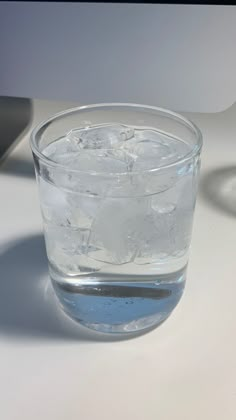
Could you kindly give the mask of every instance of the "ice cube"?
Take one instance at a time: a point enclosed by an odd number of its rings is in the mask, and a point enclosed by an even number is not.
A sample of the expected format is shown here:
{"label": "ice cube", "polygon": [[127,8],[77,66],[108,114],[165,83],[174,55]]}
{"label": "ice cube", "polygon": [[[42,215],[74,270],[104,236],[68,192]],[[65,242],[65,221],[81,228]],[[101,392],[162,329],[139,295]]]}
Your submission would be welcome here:
{"label": "ice cube", "polygon": [[173,233],[175,237],[175,251],[178,251],[187,250],[190,244],[191,237],[192,223],[193,215],[193,211],[191,210],[186,209],[182,208],[178,208],[176,214],[176,222],[174,228]]}
{"label": "ice cube", "polygon": [[[54,249],[59,249],[66,254],[86,254],[87,252],[88,239],[90,234],[90,229],[81,229],[70,227],[60,226],[56,226],[52,224],[45,225],[46,240],[49,247],[51,251]],[[53,254],[55,252],[50,252]]]}
{"label": "ice cube", "polygon": [[106,124],[102,124],[104,125],[90,127],[83,129],[77,129],[71,130],[66,137],[70,140],[76,141],[80,148],[85,149],[111,149],[117,146],[121,142],[129,139],[133,136],[133,132],[132,128],[124,125]]}
{"label": "ice cube", "polygon": [[152,206],[153,214],[155,214],[155,225],[159,232],[164,251],[168,253],[168,255],[173,255],[187,249],[189,245],[190,241],[192,221],[193,214],[193,210],[184,206],[184,202],[178,199],[175,201],[174,195],[171,202],[171,194],[166,194],[164,193],[159,195],[164,195],[158,199],[158,195],[152,197]]}
{"label": "ice cube", "polygon": [[129,169],[130,160],[123,151],[116,150],[101,150],[85,150],[80,154],[74,156],[69,163],[69,167],[74,170],[64,175],[64,177],[60,177],[59,174],[55,177],[56,183],[60,182],[60,185],[68,190],[80,192],[86,196],[91,196],[91,201],[89,198],[88,202],[91,202],[92,206],[95,201],[94,197],[98,196],[103,197],[107,195],[108,191],[112,192],[114,188],[120,187],[119,178],[119,174],[127,173]]}
{"label": "ice cube", "polygon": [[78,147],[75,142],[71,141],[67,138],[65,137],[61,137],[61,138],[50,144],[43,150],[43,154],[55,162],[61,164],[66,164],[68,160],[70,160],[74,154],[74,153],[78,152]]}
{"label": "ice cube", "polygon": [[135,162],[133,166],[133,171],[139,171],[152,169],[168,165],[176,161],[181,157],[185,156],[189,151],[189,147],[183,142],[177,139],[168,136],[154,130],[144,129],[135,129],[133,138],[125,143],[122,147],[126,150],[135,158]]}
{"label": "ice cube", "polygon": [[77,153],[69,157],[68,160],[69,168],[80,171],[84,172],[103,173],[120,173],[127,172],[127,165],[129,164],[130,158],[125,152],[117,150],[102,149],[96,150],[92,150],[88,149],[90,150],[85,150],[80,153]]}
{"label": "ice cube", "polygon": [[140,233],[140,226],[142,226],[142,221],[145,214],[147,204],[144,198],[140,199],[106,199],[98,212],[97,216],[92,225],[91,229],[90,244],[101,250],[96,252],[92,255],[94,259],[114,264],[124,264],[132,261],[135,257],[137,250],[137,238]]}
{"label": "ice cube", "polygon": [[42,212],[44,219],[52,223],[59,225],[68,225],[68,219],[70,216],[70,209],[67,201],[65,192],[55,186],[51,183],[44,180],[43,178],[39,177],[39,184],[40,200]]}
{"label": "ice cube", "polygon": [[85,229],[90,228],[95,213],[96,207],[98,204],[94,198],[86,197],[86,202],[83,196],[80,198],[79,194],[65,191],[61,188],[46,181],[40,177],[39,181],[40,199],[41,207],[44,220],[54,225],[75,228],[81,228]]}
{"label": "ice cube", "polygon": [[91,196],[84,194],[80,194],[72,193],[68,195],[68,201],[69,203],[75,218],[77,218],[77,225],[81,227],[90,227],[92,222],[95,217],[100,206],[102,201],[102,198],[98,196]]}
{"label": "ice cube", "polygon": [[172,244],[171,229],[173,228],[174,220],[171,215],[160,215],[153,212],[146,216],[146,220],[144,221],[142,231],[142,235],[139,240],[139,250],[136,257],[134,262],[141,265],[144,264],[156,263],[160,262],[168,257],[173,252],[173,248],[174,244]]}
{"label": "ice cube", "polygon": [[160,214],[168,214],[174,211],[176,207],[174,203],[170,202],[163,202],[162,199],[158,199],[158,194],[152,197],[152,210],[153,208],[155,212],[156,211]]}
{"label": "ice cube", "polygon": [[45,235],[47,252],[49,261],[61,271],[67,274],[77,274],[81,272],[85,273],[97,271],[101,268],[101,265],[87,256],[89,250],[88,241],[90,234],[90,229],[73,229],[70,227],[55,226],[50,224],[45,224]]}
{"label": "ice cube", "polygon": [[[120,187],[120,183],[118,177],[119,174],[127,173],[130,169],[132,162],[132,158],[125,151],[114,149],[99,149],[95,150],[89,149],[85,149],[72,153],[68,153],[64,155],[60,154],[60,161],[66,168],[58,167],[50,168],[49,174],[46,174],[57,187],[61,189],[65,189],[68,192],[80,192],[87,195],[100,196],[106,195],[108,190],[110,190],[116,186]],[[99,176],[100,173],[102,177]]]}
{"label": "ice cube", "polygon": [[134,135],[135,141],[139,141],[137,142],[144,141],[150,141],[159,142],[164,144],[166,139],[166,138],[165,134],[153,129],[135,129]]}
{"label": "ice cube", "polygon": [[[137,157],[134,164],[133,171],[154,169],[165,165],[172,162],[175,157],[170,147],[161,143],[156,141],[143,140],[136,144],[136,145],[133,149],[133,153],[135,153]],[[167,161],[168,158],[168,163]]]}

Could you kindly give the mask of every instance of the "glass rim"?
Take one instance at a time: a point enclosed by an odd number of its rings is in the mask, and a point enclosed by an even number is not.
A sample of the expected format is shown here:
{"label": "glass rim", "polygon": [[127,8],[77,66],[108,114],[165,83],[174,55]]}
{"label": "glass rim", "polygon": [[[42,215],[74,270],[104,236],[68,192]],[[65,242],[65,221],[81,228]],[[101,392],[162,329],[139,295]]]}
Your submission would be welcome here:
{"label": "glass rim", "polygon": [[[144,173],[153,173],[165,170],[176,166],[189,160],[195,156],[201,151],[203,140],[201,130],[189,119],[180,114],[165,108],[148,105],[132,103],[126,103],[112,102],[110,103],[102,103],[85,105],[69,108],[59,112],[44,120],[35,126],[30,135],[30,143],[32,152],[46,165],[50,167],[61,169],[70,173],[82,174],[104,177],[135,175],[138,175]],[[43,154],[39,149],[37,145],[37,140],[40,135],[39,133],[43,128],[47,128],[47,126],[57,120],[83,110],[98,109],[104,107],[120,107],[137,108],[155,111],[160,114],[161,112],[165,116],[178,121],[188,128],[194,133],[196,140],[194,147],[187,154],[171,163],[150,169],[141,170],[129,172],[110,172],[84,171],[77,169],[71,168],[63,164],[56,162]]]}

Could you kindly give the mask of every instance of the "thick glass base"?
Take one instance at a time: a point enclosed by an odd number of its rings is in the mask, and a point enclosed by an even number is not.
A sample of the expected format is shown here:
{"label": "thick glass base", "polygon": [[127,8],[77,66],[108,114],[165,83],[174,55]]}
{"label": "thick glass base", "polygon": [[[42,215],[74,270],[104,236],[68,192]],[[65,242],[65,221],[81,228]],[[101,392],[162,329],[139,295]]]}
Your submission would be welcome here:
{"label": "thick glass base", "polygon": [[114,276],[106,280],[98,277],[79,276],[58,280],[58,273],[53,276],[53,272],[51,268],[52,283],[56,294],[64,311],[73,319],[77,321],[84,326],[103,333],[129,334],[135,332],[147,330],[160,324],[169,316],[178,303],[183,293],[185,282],[185,269],[174,273],[155,276],[151,275],[143,276]]}
{"label": "thick glass base", "polygon": [[163,318],[158,315],[152,316],[141,319],[134,320],[128,323],[114,324],[116,325],[110,324],[95,323],[93,324],[80,321],[80,324],[87,328],[91,329],[98,332],[108,334],[106,333],[118,334],[122,336],[125,334],[130,335],[133,333],[143,332],[144,333],[154,328],[159,326],[169,315],[167,317]]}

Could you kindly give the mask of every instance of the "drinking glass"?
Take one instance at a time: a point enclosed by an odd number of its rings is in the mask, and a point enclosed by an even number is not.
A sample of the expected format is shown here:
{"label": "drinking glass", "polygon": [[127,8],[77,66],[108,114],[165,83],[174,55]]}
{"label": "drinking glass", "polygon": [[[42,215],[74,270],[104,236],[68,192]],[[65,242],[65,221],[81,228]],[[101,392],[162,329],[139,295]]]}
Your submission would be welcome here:
{"label": "drinking glass", "polygon": [[101,332],[114,333],[130,333],[156,326],[164,321],[171,313],[179,301],[184,290],[199,173],[202,138],[200,130],[185,117],[161,108],[133,104],[111,103],[77,107],[58,113],[36,127],[31,134],[31,143],[39,192],[50,276],[55,293],[63,309],[69,316],[83,325]]}

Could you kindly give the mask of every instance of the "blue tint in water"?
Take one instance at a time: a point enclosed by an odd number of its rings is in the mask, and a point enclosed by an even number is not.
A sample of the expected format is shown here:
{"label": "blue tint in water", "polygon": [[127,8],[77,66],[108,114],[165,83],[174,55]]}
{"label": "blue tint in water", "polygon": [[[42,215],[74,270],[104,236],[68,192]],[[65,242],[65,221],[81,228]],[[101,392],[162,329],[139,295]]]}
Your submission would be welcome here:
{"label": "blue tint in water", "polygon": [[142,281],[136,282],[132,281],[126,282],[103,282],[105,281],[72,284],[53,281],[54,288],[63,308],[68,315],[84,325],[102,332],[130,332],[151,327],[159,324],[167,318],[180,300],[184,287],[184,272],[172,274],[172,282],[169,275],[163,282],[165,276],[161,276],[161,283],[156,276],[155,281]]}

